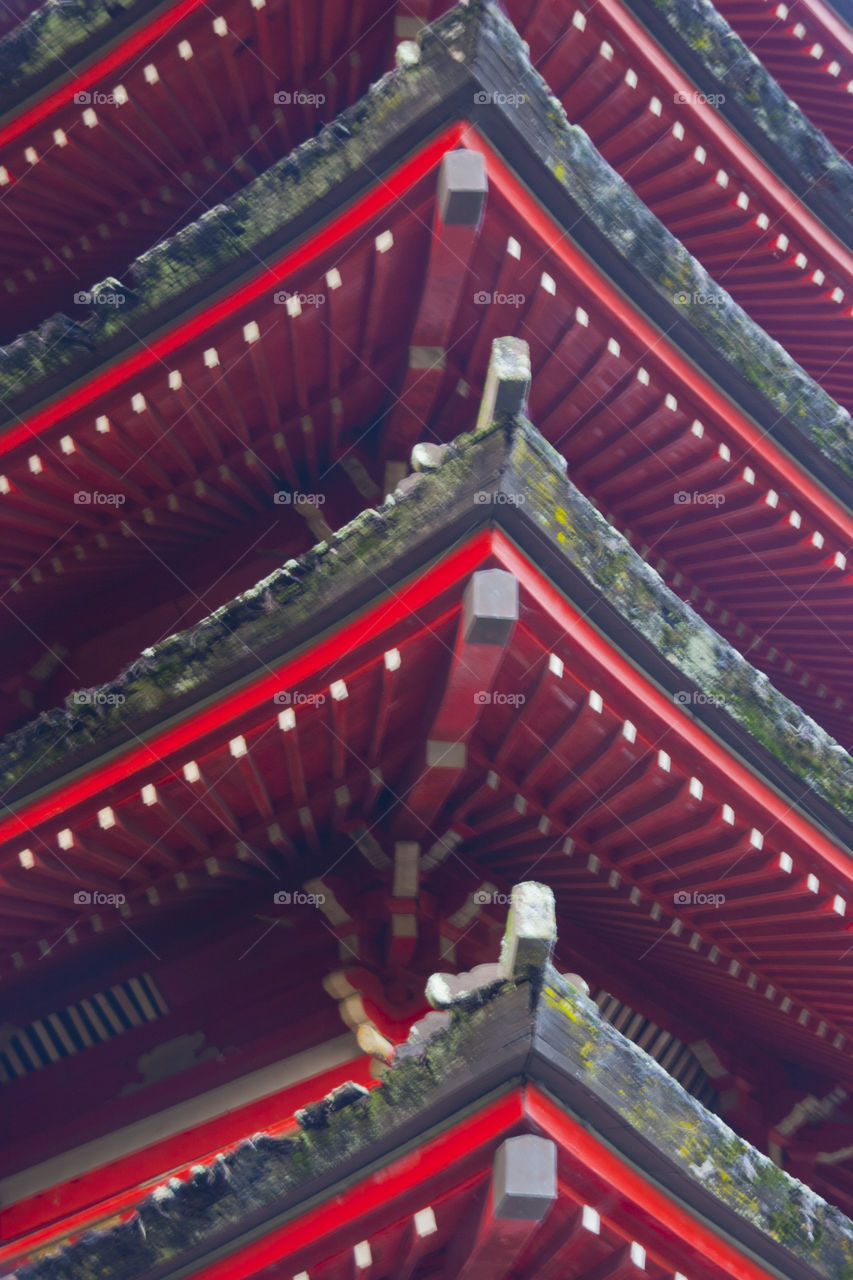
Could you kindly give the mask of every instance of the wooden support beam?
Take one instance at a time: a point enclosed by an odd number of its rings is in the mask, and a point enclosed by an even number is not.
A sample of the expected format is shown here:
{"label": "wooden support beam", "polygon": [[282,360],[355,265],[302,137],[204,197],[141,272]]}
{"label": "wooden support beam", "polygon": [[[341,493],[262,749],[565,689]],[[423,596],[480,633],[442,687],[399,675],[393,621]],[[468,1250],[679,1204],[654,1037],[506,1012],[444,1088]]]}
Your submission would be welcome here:
{"label": "wooden support beam", "polygon": [[466,741],[474,728],[484,705],[489,702],[490,692],[518,617],[518,584],[513,575],[497,569],[475,571],[466,587],[462,613],[449,671],[444,690],[426,742],[425,763],[407,798],[407,808],[428,823],[435,815],[467,763]]}
{"label": "wooden support beam", "polygon": [[389,1275],[396,1280],[412,1280],[421,1262],[432,1250],[436,1249],[438,1228],[434,1211],[429,1206],[414,1214],[404,1229]]}
{"label": "wooden support beam", "polygon": [[472,1242],[467,1248],[467,1256],[452,1274],[454,1280],[500,1280],[508,1275],[515,1262],[538,1230],[548,1211],[557,1199],[557,1151],[555,1143],[549,1139],[530,1134],[505,1139],[495,1155],[489,1192]]}
{"label": "wooden support beam", "polygon": [[387,424],[383,452],[387,459],[405,459],[430,421],[437,397],[443,383],[456,314],[466,288],[473,288],[468,271],[482,222],[488,187],[484,157],[475,152],[461,149],[446,153],[439,168],[436,202],[427,268],[418,311],[411,337],[409,364],[397,402]]}

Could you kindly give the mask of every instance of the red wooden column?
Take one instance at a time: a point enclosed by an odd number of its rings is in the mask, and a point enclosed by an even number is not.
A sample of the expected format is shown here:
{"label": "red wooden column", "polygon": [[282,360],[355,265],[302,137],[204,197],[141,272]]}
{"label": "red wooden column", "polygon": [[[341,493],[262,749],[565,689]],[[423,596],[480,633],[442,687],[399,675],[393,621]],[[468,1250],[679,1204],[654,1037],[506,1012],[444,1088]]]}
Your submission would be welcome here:
{"label": "red wooden column", "polygon": [[557,1197],[557,1149],[553,1140],[530,1134],[505,1139],[495,1156],[488,1196],[472,1242],[467,1250],[467,1256],[459,1261],[458,1280],[499,1280],[507,1275],[511,1267],[537,1230]]}
{"label": "red wooden column", "polygon": [[488,186],[483,155],[463,149],[447,152],[439,169],[436,203],[428,262],[419,307],[410,342],[409,363],[396,405],[389,418],[384,444],[386,463],[386,491],[391,491],[408,471],[407,460],[416,441],[423,438],[446,372],[447,351],[457,311],[465,289],[473,288],[468,269],[482,222]]}

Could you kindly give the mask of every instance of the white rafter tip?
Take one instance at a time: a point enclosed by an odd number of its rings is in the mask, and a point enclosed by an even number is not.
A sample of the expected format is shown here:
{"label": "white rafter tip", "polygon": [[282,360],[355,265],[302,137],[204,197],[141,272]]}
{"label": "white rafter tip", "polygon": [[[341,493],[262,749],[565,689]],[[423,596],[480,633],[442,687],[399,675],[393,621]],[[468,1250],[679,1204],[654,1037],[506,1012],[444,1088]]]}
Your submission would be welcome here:
{"label": "white rafter tip", "polygon": [[32,869],[35,865],[35,858],[33,853],[29,848],[19,851],[18,858],[20,866],[25,869]]}
{"label": "white rafter tip", "polygon": [[646,1256],[645,1249],[638,1243],[632,1241],[630,1249],[630,1260],[638,1269],[645,1270]]}
{"label": "white rafter tip", "polygon": [[603,701],[600,695],[594,690],[590,690],[588,697],[589,709],[596,713],[601,713],[603,710]]}
{"label": "white rafter tip", "polygon": [[281,730],[286,732],[295,729],[296,721],[295,709],[291,708],[287,708],[278,715],[278,725]]}
{"label": "white rafter tip", "polygon": [[107,830],[116,825],[116,820],[114,810],[109,806],[99,810],[97,814],[98,823],[101,829]]}
{"label": "white rafter tip", "polygon": [[255,321],[251,321],[244,326],[243,331],[243,338],[246,343],[251,344],[259,340],[260,336],[259,324]]}
{"label": "white rafter tip", "polygon": [[818,877],[812,873],[807,876],[807,880],[806,882],[808,890],[814,894],[818,894],[820,886]]}
{"label": "white rafter tip", "polygon": [[358,1243],[354,1246],[353,1252],[355,1267],[363,1270],[369,1268],[372,1264],[372,1254],[369,1242],[365,1240]]}
{"label": "white rafter tip", "polygon": [[631,721],[625,721],[622,728],[623,737],[630,743],[636,743],[637,731],[636,727]]}
{"label": "white rafter tip", "polygon": [[751,845],[759,850],[763,848],[764,839],[763,834],[753,827],[750,833],[749,841]]}
{"label": "white rafter tip", "polygon": [[171,370],[168,375],[168,386],[170,390],[175,391],[181,389],[183,384],[182,375],[179,370]]}
{"label": "white rafter tip", "polygon": [[181,40],[178,45],[178,52],[181,59],[187,61],[194,56],[192,46],[188,40]]}
{"label": "white rafter tip", "polygon": [[587,312],[582,307],[578,306],[575,312],[575,316],[577,323],[584,327],[589,327],[589,317]]}
{"label": "white rafter tip", "polygon": [[338,290],[342,285],[342,279],[338,268],[331,268],[326,274],[325,278],[327,286],[330,290]]}
{"label": "white rafter tip", "polygon": [[614,337],[608,338],[607,349],[610,354],[617,358],[621,356],[621,347],[619,343]]}
{"label": "white rafter tip", "polygon": [[148,807],[155,805],[158,800],[158,796],[156,788],[154,784],[145,784],[141,790],[141,799],[143,804]]}
{"label": "white rafter tip", "polygon": [[636,373],[636,378],[642,385],[649,386],[650,384],[650,376],[648,372],[644,367],[640,367]]}
{"label": "white rafter tip", "polygon": [[147,64],[143,70],[144,80],[151,85],[156,84],[160,79],[159,74],[154,64]]}
{"label": "white rafter tip", "polygon": [[549,653],[548,658],[548,668],[550,673],[559,679],[563,678],[564,670],[564,663],[555,653]]}
{"label": "white rafter tip", "polygon": [[700,780],[692,776],[689,781],[689,794],[694,798],[698,800],[702,800],[704,793],[704,787]]}
{"label": "white rafter tip", "polygon": [[64,851],[68,851],[73,847],[74,841],[73,832],[69,829],[63,829],[57,833],[57,842],[60,848]]}
{"label": "white rafter tip", "polygon": [[229,750],[232,757],[236,759],[246,756],[248,752],[247,745],[245,739],[241,734],[229,741]]}
{"label": "white rafter tip", "polygon": [[216,348],[211,347],[205,350],[203,354],[203,359],[205,367],[211,368],[216,367],[220,364],[219,356]]}
{"label": "white rafter tip", "polygon": [[132,411],[138,414],[144,412],[148,406],[144,394],[140,393],[135,393],[131,398],[131,405]]}
{"label": "white rafter tip", "polygon": [[793,873],[793,858],[785,851],[779,853],[778,861],[778,865],[781,870],[787,874]]}
{"label": "white rafter tip", "polygon": [[393,672],[399,669],[401,665],[401,655],[399,649],[394,648],[389,650],[384,653],[384,666],[387,671]]}
{"label": "white rafter tip", "polygon": [[597,1211],[592,1207],[585,1205],[582,1208],[582,1225],[584,1229],[596,1235],[600,1234],[600,1217]]}
{"label": "white rafter tip", "polygon": [[302,314],[302,306],[298,296],[292,295],[286,299],[285,304],[287,312],[290,318],[295,318]]}
{"label": "white rafter tip", "polygon": [[41,474],[44,469],[41,459],[36,455],[32,455],[28,460],[28,465],[29,469],[32,474]]}
{"label": "white rafter tip", "polygon": [[542,272],[540,280],[540,287],[551,296],[555,296],[556,292],[556,283],[552,276],[546,272]]}
{"label": "white rafter tip", "polygon": [[384,253],[388,251],[393,247],[394,241],[393,233],[389,230],[385,230],[377,235],[375,239],[375,247],[377,252]]}
{"label": "white rafter tip", "polygon": [[185,781],[192,783],[200,781],[200,770],[198,764],[194,761],[188,761],[183,767],[182,773]]}
{"label": "white rafter tip", "polygon": [[415,1232],[420,1239],[436,1233],[437,1229],[437,1224],[433,1208],[428,1206],[424,1209],[416,1212],[413,1216],[413,1220]]}
{"label": "white rafter tip", "polygon": [[330,686],[330,694],[333,700],[338,702],[347,699],[349,695],[347,685],[343,679],[332,682]]}
{"label": "white rafter tip", "polygon": [[62,452],[67,455],[71,454],[75,452],[75,446],[72,436],[66,435],[60,439],[60,447]]}
{"label": "white rafter tip", "polygon": [[660,101],[657,97],[652,97],[649,103],[649,108],[650,113],[658,117],[660,117],[662,113],[662,105]]}
{"label": "white rafter tip", "polygon": [[91,128],[95,127],[98,123],[98,117],[95,111],[91,108],[87,108],[83,111],[82,116],[83,122],[86,127]]}
{"label": "white rafter tip", "polygon": [[657,765],[662,771],[669,772],[671,768],[671,758],[668,753],[662,750],[658,750],[657,757]]}
{"label": "white rafter tip", "polygon": [[223,37],[227,35],[228,29],[227,22],[225,18],[221,16],[217,16],[213,20],[212,24],[214,32],[217,36]]}
{"label": "white rafter tip", "polygon": [[842,916],[846,915],[846,908],[847,904],[845,899],[840,895],[836,894],[833,898],[832,905],[833,912]]}

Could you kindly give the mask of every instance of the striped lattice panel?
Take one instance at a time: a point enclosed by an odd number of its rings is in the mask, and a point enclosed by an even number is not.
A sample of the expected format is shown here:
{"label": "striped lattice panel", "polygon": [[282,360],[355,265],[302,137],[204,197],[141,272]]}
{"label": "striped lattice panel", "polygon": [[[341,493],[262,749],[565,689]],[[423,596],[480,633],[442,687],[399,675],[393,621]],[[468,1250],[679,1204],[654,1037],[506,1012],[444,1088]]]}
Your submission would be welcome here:
{"label": "striped lattice panel", "polygon": [[168,1007],[152,976],[142,974],[33,1022],[23,1029],[0,1028],[0,1082],[6,1083],[147,1023],[155,1021],[168,1012]]}
{"label": "striped lattice panel", "polygon": [[603,990],[599,989],[592,994],[602,1016],[622,1034],[645,1051],[687,1091],[711,1111],[717,1111],[719,1104],[718,1093],[691,1049],[677,1038]]}

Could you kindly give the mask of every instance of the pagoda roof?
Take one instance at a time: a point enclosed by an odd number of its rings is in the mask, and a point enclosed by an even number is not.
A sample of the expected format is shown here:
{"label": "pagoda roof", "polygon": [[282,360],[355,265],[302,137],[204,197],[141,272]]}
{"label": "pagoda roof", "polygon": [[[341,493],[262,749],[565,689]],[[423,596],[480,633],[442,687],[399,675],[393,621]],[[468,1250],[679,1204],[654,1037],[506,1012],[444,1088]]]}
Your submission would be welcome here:
{"label": "pagoda roof", "polygon": [[[0,338],[8,341],[12,323],[26,329],[61,304],[83,320],[90,312],[84,293],[88,276],[113,274],[137,253],[234,192],[358,97],[391,65],[397,8],[369,0],[355,9],[340,0],[305,6],[262,0],[244,4],[226,0],[213,12],[195,0],[166,5],[144,0],[50,0],[0,41],[0,174],[2,242],[0,262],[8,302]],[[405,7],[404,28],[433,15],[433,0],[414,1]]]}
{"label": "pagoda roof", "polygon": [[846,21],[841,3],[834,7],[823,0],[792,0],[781,9],[758,0],[717,0],[717,9],[748,46],[767,71],[807,115],[816,128],[827,136],[841,155],[849,155],[853,139],[850,117],[850,98],[853,82],[853,31],[850,26],[849,6]]}
{"label": "pagoda roof", "polygon": [[[97,941],[72,898],[82,878],[103,893],[122,891],[126,904],[95,916],[99,931],[176,906],[195,883],[252,890],[268,904],[272,881],[317,872],[358,844],[364,823],[391,824],[392,839],[428,842],[420,860],[425,877],[462,852],[473,895],[480,875],[506,875],[535,855],[568,888],[560,908],[616,949],[654,946],[652,963],[668,974],[689,967],[698,987],[789,1053],[848,1078],[846,968],[851,837],[849,757],[675,597],[565,478],[560,457],[526,424],[501,421],[448,448],[436,470],[410,477],[392,498],[201,625],[148,653],[117,682],[89,695],[87,707],[45,715],[4,744],[7,816],[0,830],[6,851],[1,907],[13,963]],[[523,584],[524,611],[512,642],[497,646],[460,692],[465,666],[448,665],[469,579],[494,565]],[[447,766],[429,757],[447,734],[461,746]],[[706,895],[717,883],[732,898],[724,919]],[[436,691],[442,690],[448,727],[430,729]],[[343,916],[374,928],[353,903]],[[700,895],[683,906],[681,880]],[[511,343],[502,358],[512,364],[519,354]]]}
{"label": "pagoda roof", "polygon": [[[444,153],[458,145],[481,154],[495,192],[480,234],[469,245],[474,281],[497,287],[526,283],[522,242],[546,243],[548,266],[517,319],[548,374],[534,386],[534,410],[549,437],[562,440],[571,467],[639,547],[657,545],[662,571],[707,611],[724,634],[750,648],[775,681],[846,742],[850,722],[848,660],[834,609],[853,535],[850,418],[723,294],[719,309],[683,301],[707,296],[713,282],[555,108],[507,21],[490,9],[445,18],[423,42],[420,62],[386,78],[354,109],[230,203],[136,263],[133,309],[104,308],[89,333],[97,351],[79,358],[79,333],[50,326],[6,352],[9,381],[53,370],[54,392],[76,370],[80,380],[5,430],[2,508],[20,552],[9,552],[9,572],[40,562],[15,582],[16,610],[33,626],[46,592],[74,602],[99,557],[125,575],[151,543],[159,550],[225,530],[269,504],[277,484],[307,487],[366,430],[361,479],[376,487],[383,458],[404,458],[425,425],[445,439],[471,424],[466,379],[481,386],[489,342],[501,317],[463,297],[444,337],[450,354],[441,370],[409,378],[430,388],[404,388],[412,297],[428,312],[432,275],[418,276],[434,210],[435,176]],[[673,469],[719,488],[737,507],[738,531],[730,537],[727,562],[698,546],[686,524],[672,525]],[[141,428],[147,442],[136,492],[126,494],[122,510],[82,511],[72,503],[81,476],[105,487],[116,472],[125,473]],[[489,95],[508,83],[525,84],[524,107],[473,104],[477,84]],[[274,300],[283,283],[328,301],[293,315]],[[196,474],[196,454],[218,438],[227,480]],[[601,477],[596,471],[601,438],[630,475]],[[193,425],[189,456],[176,454],[167,437],[175,420]],[[599,378],[602,383],[575,434],[566,413]],[[389,290],[387,276],[405,241],[407,289]],[[300,387],[277,355],[282,330],[307,385]],[[221,428],[233,415],[234,387],[247,419],[242,439]],[[732,571],[731,553],[742,556],[761,584],[745,593],[742,563]],[[537,198],[533,202],[503,162],[506,154]],[[825,606],[826,625],[815,629],[812,607]],[[337,376],[340,396],[318,396]],[[85,532],[66,536],[69,513]],[[398,413],[388,411],[388,393],[404,401]],[[50,378],[31,389],[32,398],[50,391]],[[574,310],[566,302],[578,290],[582,304]],[[591,275],[584,254],[600,265]]]}
{"label": "pagoda roof", "polygon": [[[586,13],[563,0],[559,6],[510,6],[510,13],[565,108],[663,221],[726,285],[731,294],[843,404],[853,405],[853,388],[841,357],[850,343],[853,265],[848,224],[853,171],[809,124],[746,50],[726,54],[738,38],[709,6],[708,29],[714,36],[709,54],[695,37],[689,6],[671,5],[671,25],[653,11],[636,16],[619,0],[609,0]],[[161,176],[152,182],[151,155],[121,152],[128,134],[110,121],[128,119],[134,136],[150,137],[146,103],[163,96],[159,87],[123,85],[120,111],[109,105],[98,112],[71,104],[56,118],[12,144],[10,171],[27,175],[2,203],[12,209],[20,196],[23,223],[51,217],[40,184],[78,182],[63,193],[62,255],[75,263],[97,254],[114,274],[122,260],[110,245],[93,232],[90,191],[68,174],[69,157],[82,147],[84,173],[92,178],[92,163],[123,167],[123,183],[97,184],[101,208],[144,181],[142,216],[135,203],[111,236],[138,248],[192,213],[194,182],[209,188],[211,155],[205,156],[199,139],[216,114],[196,80],[219,78],[225,38],[195,9],[184,20],[202,28],[157,54],[172,60],[161,68],[186,117],[197,116],[182,151],[193,158],[190,185],[169,181],[159,197]],[[287,106],[284,120],[261,129],[261,141],[248,151],[239,142],[246,121],[230,120],[232,139],[221,187],[207,193],[224,197],[304,134],[303,112]],[[369,80],[333,74],[334,88],[310,81],[326,101],[311,118],[327,120],[357,97]],[[375,74],[377,48],[388,52],[392,16],[390,8],[381,20],[365,26]],[[262,38],[252,25],[268,20],[247,9],[235,28],[248,45]],[[252,107],[262,125],[272,110],[272,87],[251,81],[260,98]],[[18,291],[24,309],[56,274]],[[84,236],[69,242],[69,215],[79,204]],[[21,266],[21,221],[6,236]],[[817,344],[801,321],[806,313],[825,330]],[[833,198],[813,216],[806,207],[828,190]],[[109,78],[93,91],[110,100],[116,82]],[[734,130],[714,105],[719,101],[737,117]],[[69,148],[50,143],[51,130],[71,139]],[[56,239],[55,225],[40,227],[41,241]],[[18,163],[33,151],[41,157],[38,165]],[[26,134],[24,113],[9,126]],[[199,48],[192,59],[179,54],[179,47]],[[36,271],[42,271],[43,244],[37,245]],[[651,151],[668,159],[664,169],[649,157]],[[91,92],[84,79],[66,88]],[[167,145],[151,135],[152,154]],[[325,37],[319,28],[310,36],[319,46]],[[643,23],[658,23],[651,39]],[[232,73],[230,46],[224,65]],[[686,189],[700,197],[684,202]],[[109,130],[110,147],[98,139]]]}
{"label": "pagoda roof", "polygon": [[[296,1114],[303,1131],[273,1138],[258,1134],[233,1152],[156,1190],[126,1222],[88,1235],[17,1270],[15,1280],[134,1280],[203,1274],[210,1280],[264,1276],[285,1259],[292,1273],[339,1277],[363,1271],[408,1276],[429,1256],[435,1276],[534,1274],[556,1276],[568,1257],[588,1268],[580,1276],[639,1275],[665,1280],[687,1273],[702,1280],[766,1280],[770,1278],[843,1280],[853,1267],[853,1223],[738,1137],[690,1096],[646,1054],[603,1021],[594,1003],[551,966],[553,899],[544,885],[517,884],[501,960],[488,974],[466,974],[437,984],[445,1012],[416,1026],[373,1091],[346,1085]],[[522,1149],[509,1153],[506,1137],[532,1136],[525,1148],[524,1204],[506,1167]],[[542,1158],[557,1174],[539,1178]],[[412,1213],[430,1226],[413,1232]]]}

